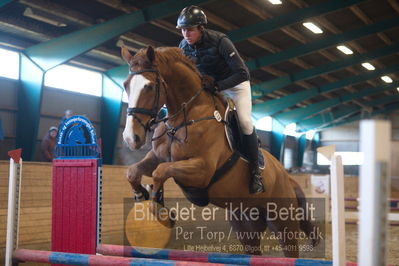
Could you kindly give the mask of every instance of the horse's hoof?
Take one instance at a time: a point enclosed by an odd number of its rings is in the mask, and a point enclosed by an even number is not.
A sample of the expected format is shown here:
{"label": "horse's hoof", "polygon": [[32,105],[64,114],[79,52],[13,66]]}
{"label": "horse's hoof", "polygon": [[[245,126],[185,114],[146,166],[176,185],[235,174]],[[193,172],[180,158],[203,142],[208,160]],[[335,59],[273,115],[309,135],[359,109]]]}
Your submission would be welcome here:
{"label": "horse's hoof", "polygon": [[141,184],[140,191],[134,192],[134,199],[136,202],[140,202],[145,200],[149,200],[150,199],[150,195],[151,189],[150,185],[146,185],[146,187],[145,187],[142,185]]}

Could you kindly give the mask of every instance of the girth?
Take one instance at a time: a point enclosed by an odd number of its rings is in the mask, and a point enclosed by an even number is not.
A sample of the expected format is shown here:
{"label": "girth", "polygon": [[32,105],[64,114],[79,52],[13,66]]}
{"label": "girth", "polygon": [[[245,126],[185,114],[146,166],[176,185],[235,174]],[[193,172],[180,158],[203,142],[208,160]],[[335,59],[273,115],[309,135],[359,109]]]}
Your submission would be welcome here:
{"label": "girth", "polygon": [[205,206],[209,204],[208,190],[211,186],[222,178],[227,172],[227,171],[231,169],[240,157],[240,154],[236,151],[234,151],[229,158],[225,161],[223,165],[216,170],[209,183],[205,188],[200,188],[184,186],[175,179],[175,182],[179,185],[187,199],[194,204],[198,206]]}

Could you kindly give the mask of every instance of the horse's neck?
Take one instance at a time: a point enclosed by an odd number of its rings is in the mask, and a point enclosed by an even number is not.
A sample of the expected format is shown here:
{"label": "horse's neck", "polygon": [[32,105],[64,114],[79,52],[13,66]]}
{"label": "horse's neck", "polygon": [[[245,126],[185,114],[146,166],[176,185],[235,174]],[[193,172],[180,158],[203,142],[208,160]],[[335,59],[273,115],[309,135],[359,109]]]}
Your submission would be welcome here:
{"label": "horse's neck", "polygon": [[193,106],[204,105],[211,105],[212,101],[211,97],[204,91],[203,91],[197,96],[189,103],[189,102],[201,89],[201,82],[198,76],[194,73],[180,66],[168,75],[165,78],[168,86],[167,93],[167,107],[170,114],[172,115],[180,111],[184,103],[188,104],[186,107],[188,113]]}

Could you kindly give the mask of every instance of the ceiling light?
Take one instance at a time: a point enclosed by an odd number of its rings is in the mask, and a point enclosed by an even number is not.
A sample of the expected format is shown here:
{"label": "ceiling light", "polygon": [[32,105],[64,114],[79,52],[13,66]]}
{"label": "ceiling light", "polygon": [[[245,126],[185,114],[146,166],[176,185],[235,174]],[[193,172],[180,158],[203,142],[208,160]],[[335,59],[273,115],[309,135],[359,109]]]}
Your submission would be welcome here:
{"label": "ceiling light", "polygon": [[341,46],[337,46],[337,49],[344,53],[345,54],[349,55],[354,53],[353,52],[353,51],[347,47],[343,45],[339,45]]}
{"label": "ceiling light", "polygon": [[375,67],[371,64],[367,62],[363,63],[362,62],[362,66],[368,70],[371,70],[369,71],[374,70],[375,70]]}
{"label": "ceiling light", "polygon": [[68,25],[64,23],[63,23],[49,17],[49,15],[45,14],[42,12],[35,10],[35,11],[31,8],[27,7],[29,8],[26,8],[23,14],[25,16],[42,22],[58,27],[64,27]]}
{"label": "ceiling light", "polygon": [[302,26],[304,26],[310,30],[314,33],[316,34],[320,34],[324,32],[317,26],[311,22],[306,22],[302,24],[304,25]]}
{"label": "ceiling light", "polygon": [[399,87],[397,87],[397,91],[399,92]]}
{"label": "ceiling light", "polygon": [[279,5],[282,4],[281,0],[268,0],[271,4],[275,5]]}
{"label": "ceiling light", "polygon": [[394,81],[388,76],[382,76],[381,78],[384,82],[388,83],[392,83]]}

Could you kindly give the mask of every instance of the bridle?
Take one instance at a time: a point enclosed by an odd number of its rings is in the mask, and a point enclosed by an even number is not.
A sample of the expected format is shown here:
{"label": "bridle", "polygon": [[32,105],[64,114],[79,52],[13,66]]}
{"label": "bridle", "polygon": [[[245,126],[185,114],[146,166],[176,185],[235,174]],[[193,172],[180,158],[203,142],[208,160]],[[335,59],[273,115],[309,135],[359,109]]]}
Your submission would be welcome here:
{"label": "bridle", "polygon": [[[150,109],[133,107],[133,108],[128,107],[127,110],[127,115],[133,116],[133,118],[137,120],[142,127],[143,127],[145,131],[149,131],[149,132],[153,131],[153,126],[156,125],[164,120],[165,119],[158,119],[159,114],[161,110],[159,109],[160,93],[160,86],[161,82],[160,75],[159,71],[155,69],[145,69],[137,71],[131,71],[131,69],[129,69],[129,73],[130,75],[134,75],[143,73],[148,72],[156,73],[156,95],[154,99],[153,107]],[[145,115],[150,116],[151,119],[145,124],[143,122],[136,114],[141,114]],[[165,86],[165,93],[167,92]]]}
{"label": "bridle", "polygon": [[[204,88],[199,89],[190,99],[182,104],[180,109],[175,113],[164,118],[159,119],[159,113],[162,111],[158,109],[160,98],[160,88],[161,80],[159,71],[155,69],[145,69],[137,71],[132,71],[129,68],[129,74],[133,75],[140,74],[145,72],[149,72],[156,73],[156,95],[152,109],[140,108],[127,108],[127,115],[130,115],[139,122],[140,125],[144,128],[145,132],[149,131],[149,132],[153,131],[153,126],[158,124],[161,122],[165,123],[165,130],[158,136],[152,138],[151,141],[155,141],[162,137],[166,134],[169,136],[168,147],[168,160],[171,161],[171,145],[174,140],[182,141],[175,137],[176,132],[180,129],[185,128],[185,136],[184,141],[187,140],[188,135],[188,131],[187,127],[201,121],[215,119],[219,122],[227,123],[224,120],[215,118],[215,112],[214,115],[192,120],[187,119],[187,106],[191,103],[200,95]],[[183,113],[184,118],[183,122],[179,125],[174,127],[168,125],[167,121],[174,119],[178,114]],[[151,117],[151,119],[145,124],[143,122],[136,114],[143,114]],[[215,101],[214,96],[212,96],[214,103],[216,112],[219,114]],[[167,95],[167,89],[164,83],[165,95]]]}

